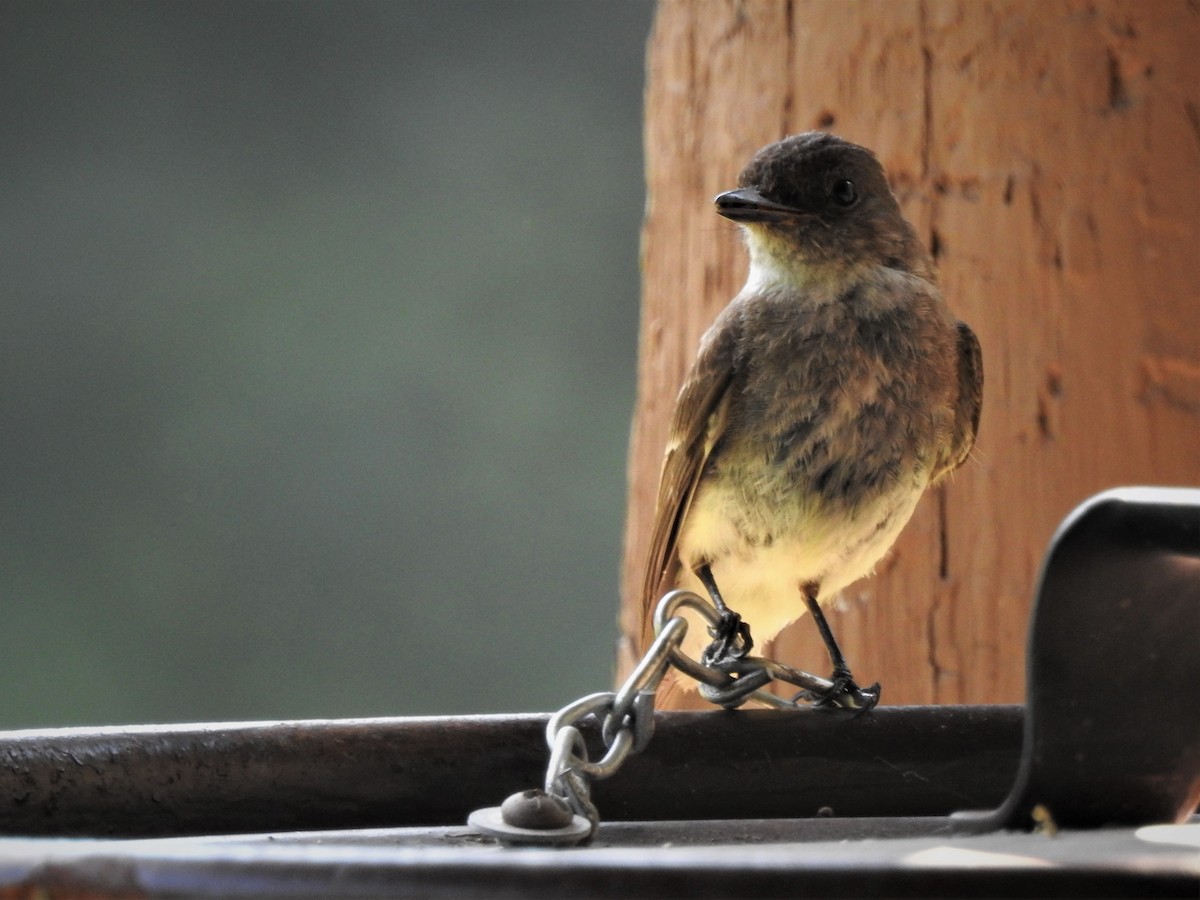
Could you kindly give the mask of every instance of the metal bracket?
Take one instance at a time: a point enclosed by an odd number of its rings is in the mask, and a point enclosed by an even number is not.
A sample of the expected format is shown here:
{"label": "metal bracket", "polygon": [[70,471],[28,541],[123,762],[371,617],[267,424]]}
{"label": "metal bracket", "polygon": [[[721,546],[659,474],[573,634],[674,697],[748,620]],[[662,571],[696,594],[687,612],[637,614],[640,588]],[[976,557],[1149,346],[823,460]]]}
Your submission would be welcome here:
{"label": "metal bracket", "polygon": [[1087,500],[1067,517],[1052,540],[1045,559],[1029,635],[1024,745],[1017,779],[1006,801],[993,812],[958,816],[965,830],[1081,828],[1185,821],[1200,801],[1200,682],[1200,490],[1138,487],[1110,490]]}

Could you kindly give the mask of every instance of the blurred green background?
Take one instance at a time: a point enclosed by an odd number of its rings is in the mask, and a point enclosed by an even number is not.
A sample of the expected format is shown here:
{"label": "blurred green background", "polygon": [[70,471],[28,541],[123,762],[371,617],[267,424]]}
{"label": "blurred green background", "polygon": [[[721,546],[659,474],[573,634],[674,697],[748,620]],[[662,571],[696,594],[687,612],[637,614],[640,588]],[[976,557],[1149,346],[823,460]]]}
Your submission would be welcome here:
{"label": "blurred green background", "polygon": [[610,684],[638,310],[637,247],[643,203],[641,116],[644,49],[653,10],[648,0],[477,2],[35,2],[0,3],[0,479],[0,727],[547,710]]}

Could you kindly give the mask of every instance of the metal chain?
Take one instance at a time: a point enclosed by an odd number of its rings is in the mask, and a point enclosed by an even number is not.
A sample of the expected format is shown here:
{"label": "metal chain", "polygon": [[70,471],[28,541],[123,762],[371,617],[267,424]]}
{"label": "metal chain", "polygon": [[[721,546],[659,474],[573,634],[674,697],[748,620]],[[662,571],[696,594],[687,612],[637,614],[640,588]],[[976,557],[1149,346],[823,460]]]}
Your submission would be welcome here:
{"label": "metal chain", "polygon": [[[600,692],[583,697],[555,713],[547,724],[546,739],[551,751],[543,789],[513,794],[503,806],[474,811],[468,821],[482,832],[510,842],[573,843],[593,837],[600,819],[591,797],[592,782],[612,776],[631,754],[642,751],[653,736],[656,692],[670,667],[699,682],[699,694],[709,702],[731,709],[752,700],[777,708],[795,709],[803,701],[828,698],[837,685],[833,681],[796,670],[766,658],[708,651],[701,662],[686,655],[680,648],[689,626],[680,611],[691,608],[705,621],[717,647],[728,642],[718,638],[730,615],[691,591],[675,590],[665,595],[657,604],[653,622],[657,637],[627,679],[616,692]],[[595,719],[604,750],[598,761],[592,761],[581,724],[587,718]],[[771,681],[781,681],[803,689],[789,700],[764,690]],[[831,703],[853,709],[858,694],[845,694],[851,700]]]}
{"label": "metal chain", "polygon": [[[700,695],[709,702],[732,709],[751,699],[775,708],[795,709],[800,701],[829,692],[835,686],[831,680],[792,668],[765,657],[747,656],[719,661],[714,665],[709,665],[685,655],[676,643],[670,654],[670,664],[698,682]],[[656,608],[654,618],[655,632],[661,637],[668,622],[677,619],[684,621],[677,611],[685,607],[697,612],[713,630],[721,623],[721,614],[714,605],[693,592],[676,590],[664,595]],[[773,680],[783,681],[803,689],[802,693],[790,699],[778,696],[764,689]]]}
{"label": "metal chain", "polygon": [[[673,667],[700,683],[700,694],[705,700],[732,709],[751,699],[776,708],[796,708],[800,701],[828,692],[834,685],[830,680],[791,668],[769,659],[748,656],[707,665],[686,655],[680,648],[689,626],[680,613],[684,607],[696,611],[714,629],[721,620],[720,613],[712,604],[691,591],[675,590],[661,598],[654,615],[656,639],[622,686],[616,691],[591,694],[564,707],[550,719],[545,736],[551,752],[545,780],[545,793],[564,799],[575,813],[584,817],[591,825],[590,837],[598,825],[599,817],[590,795],[592,782],[612,776],[630,755],[644,749],[654,732],[654,696],[668,669]],[[592,763],[579,723],[590,716],[596,720],[606,750],[599,760]],[[791,700],[771,694],[763,688],[772,681],[782,681],[804,689]]]}

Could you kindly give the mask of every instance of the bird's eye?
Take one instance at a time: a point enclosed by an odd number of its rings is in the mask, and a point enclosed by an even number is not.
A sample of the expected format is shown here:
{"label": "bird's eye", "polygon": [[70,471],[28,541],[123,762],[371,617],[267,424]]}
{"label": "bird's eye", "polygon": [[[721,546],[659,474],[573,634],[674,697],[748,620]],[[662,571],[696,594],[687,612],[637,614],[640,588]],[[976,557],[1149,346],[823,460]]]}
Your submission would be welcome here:
{"label": "bird's eye", "polygon": [[853,182],[847,179],[843,179],[834,184],[831,193],[834,200],[843,207],[850,207],[858,200],[858,192]]}

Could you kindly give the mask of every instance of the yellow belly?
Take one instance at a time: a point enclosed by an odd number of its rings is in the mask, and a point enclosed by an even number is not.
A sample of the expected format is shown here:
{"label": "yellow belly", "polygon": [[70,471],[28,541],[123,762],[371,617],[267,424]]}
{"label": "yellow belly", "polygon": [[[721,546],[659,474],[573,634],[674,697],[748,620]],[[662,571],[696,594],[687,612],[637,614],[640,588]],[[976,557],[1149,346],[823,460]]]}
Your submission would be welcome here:
{"label": "yellow belly", "polygon": [[[701,561],[710,561],[712,573],[727,605],[747,621],[759,646],[806,612],[799,587],[812,581],[820,585],[818,600],[828,604],[846,586],[871,573],[907,523],[923,491],[924,484],[898,487],[855,510],[832,511],[797,503],[780,516],[771,543],[753,545],[747,542],[735,524],[746,516],[735,495],[711,483],[698,492],[690,508],[679,541],[680,572],[677,586],[708,596],[691,569]],[[691,619],[683,650],[696,657],[710,639],[703,624]]]}

